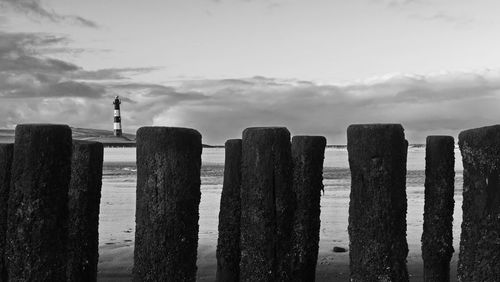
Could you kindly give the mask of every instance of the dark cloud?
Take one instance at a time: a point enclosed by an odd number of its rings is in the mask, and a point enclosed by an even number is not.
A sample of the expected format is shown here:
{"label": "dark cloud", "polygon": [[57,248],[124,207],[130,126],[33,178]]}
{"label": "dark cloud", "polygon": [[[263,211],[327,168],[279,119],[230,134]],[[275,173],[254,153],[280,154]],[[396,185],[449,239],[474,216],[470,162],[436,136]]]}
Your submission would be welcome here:
{"label": "dark cloud", "polygon": [[[53,45],[69,41],[66,37],[56,36],[48,34],[40,33],[11,33],[0,31],[0,36],[2,40],[0,40],[0,55],[4,55],[8,53],[14,52],[18,54],[23,54],[25,55],[34,53],[38,53],[38,49],[49,45]],[[37,51],[33,51],[34,48]]]}
{"label": "dark cloud", "polygon": [[20,85],[17,87],[13,87],[13,85],[7,85],[11,89],[8,91],[4,91],[3,98],[23,99],[37,97],[47,98],[54,97],[82,97],[90,99],[99,98],[105,93],[103,86],[79,82],[71,81],[63,81],[56,83],[49,83],[43,84],[37,87],[33,85]]}
{"label": "dark cloud", "polygon": [[10,33],[0,32],[0,96],[11,98],[44,97],[62,96],[66,95],[71,96],[94,97],[104,92],[96,87],[82,82],[71,81],[71,77],[78,77],[78,73],[85,73],[80,67],[74,64],[61,60],[40,55],[37,51],[37,48],[48,48],[48,46],[56,45],[66,41],[66,38],[44,34],[28,33]]}
{"label": "dark cloud", "polygon": [[97,28],[98,24],[93,21],[84,18],[79,16],[71,15],[62,15],[43,7],[39,0],[0,0],[0,8],[8,8],[13,10],[17,12],[23,13],[30,17],[47,20],[58,23],[69,23],[83,26],[93,28]]}
{"label": "dark cloud", "polygon": [[160,69],[156,67],[130,68],[118,68],[102,69],[89,71],[69,62],[46,56],[48,50],[57,49],[60,53],[64,48],[59,48],[59,45],[68,41],[65,37],[58,37],[47,34],[39,33],[12,33],[0,32],[0,73],[9,76],[14,74],[35,77],[42,77],[46,78],[53,77],[69,79],[90,80],[111,80],[124,79],[139,74],[151,72]]}

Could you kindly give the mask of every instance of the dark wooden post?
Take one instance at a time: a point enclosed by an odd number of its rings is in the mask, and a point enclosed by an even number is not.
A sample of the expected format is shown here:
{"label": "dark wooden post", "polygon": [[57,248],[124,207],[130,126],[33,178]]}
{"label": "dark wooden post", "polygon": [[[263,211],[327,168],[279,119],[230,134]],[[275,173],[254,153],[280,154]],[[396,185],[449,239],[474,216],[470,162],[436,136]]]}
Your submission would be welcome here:
{"label": "dark wooden post", "polygon": [[293,258],[292,267],[293,281],[301,281],[306,282],[315,281],[315,276],[319,245],[320,221],[320,200],[323,189],[323,167],[324,155],[326,144],[326,138],[319,136],[293,136],[292,141],[293,171],[293,189],[296,195],[297,203],[297,208],[295,212],[293,240],[292,252]]}
{"label": "dark wooden post", "polygon": [[240,243],[240,227],[241,205],[240,197],[241,185],[242,140],[239,139],[228,140],[225,144],[225,156],[224,179],[220,204],[218,232],[217,259],[217,264],[216,281],[221,282],[230,282],[239,281]]}
{"label": "dark wooden post", "polygon": [[72,136],[70,127],[63,125],[35,125],[25,124],[16,126],[14,153],[12,168],[10,193],[8,205],[7,258],[9,281],[66,281],[66,259],[68,224],[68,190],[71,173]]}
{"label": "dark wooden post", "polygon": [[142,127],[137,132],[137,189],[136,226],[133,275],[135,281],[195,281],[199,225],[200,181],[201,154],[202,150],[201,136],[196,130],[184,128],[158,127]]}
{"label": "dark wooden post", "polygon": [[7,268],[5,259],[6,241],[8,202],[10,187],[11,175],[11,171],[13,155],[13,151],[14,147],[13,144],[0,144],[0,281],[8,281]]}
{"label": "dark wooden post", "polygon": [[404,137],[404,131],[402,126],[398,124],[369,124],[367,125],[351,125],[347,130],[349,163],[351,172],[351,187],[349,211],[350,263],[350,275],[351,281],[409,281],[406,262],[408,251],[406,237],[406,212],[407,208],[406,191],[406,170],[407,148],[408,144]]}
{"label": "dark wooden post", "polygon": [[459,135],[459,144],[462,156],[464,170],[463,175],[463,216],[458,269],[458,280],[463,282],[476,281],[500,281],[500,161],[500,125],[491,126],[463,131]]}
{"label": "dark wooden post", "polygon": [[426,140],[425,195],[424,218],[422,240],[422,256],[424,264],[424,281],[429,282],[441,282],[450,281],[450,262],[453,252],[453,237],[452,230],[454,203],[454,139],[450,136],[428,136]]}
{"label": "dark wooden post", "polygon": [[97,277],[98,251],[98,230],[99,212],[101,193],[103,158],[103,145],[97,142],[77,141],[73,141],[73,147],[71,180],[69,191],[69,226],[67,273],[68,281],[90,281],[96,281]]}
{"label": "dark wooden post", "polygon": [[290,253],[291,237],[293,226],[293,214],[295,207],[295,196],[292,189],[292,168],[290,134],[286,128],[249,128],[243,131],[242,150],[241,227],[241,244],[240,281],[285,281],[290,279]]}

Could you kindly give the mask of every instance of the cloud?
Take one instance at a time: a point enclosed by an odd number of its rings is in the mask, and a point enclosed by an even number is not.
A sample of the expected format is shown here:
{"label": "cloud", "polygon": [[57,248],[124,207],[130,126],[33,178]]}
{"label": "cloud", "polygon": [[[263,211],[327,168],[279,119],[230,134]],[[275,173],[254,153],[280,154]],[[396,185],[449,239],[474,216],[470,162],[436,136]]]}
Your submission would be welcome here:
{"label": "cloud", "polygon": [[134,132],[138,127],[146,125],[178,126],[195,128],[202,132],[205,143],[222,144],[226,139],[241,137],[242,129],[252,126],[287,126],[294,135],[302,134],[325,135],[330,143],[345,143],[345,132],[348,124],[381,122],[402,123],[405,128],[408,140],[413,143],[423,142],[426,136],[432,134],[446,134],[455,136],[463,129],[497,123],[500,118],[500,70],[487,70],[464,72],[445,72],[430,74],[390,74],[344,84],[319,84],[312,81],[286,80],[259,76],[247,78],[186,80],[165,85],[135,81],[134,75],[157,70],[155,67],[137,68],[114,68],[95,70],[87,70],[70,62],[47,56],[45,52],[66,42],[67,38],[37,33],[0,33],[0,127],[13,127],[16,123],[37,122],[64,123],[74,126],[106,129],[111,128],[113,111],[112,102],[114,95],[122,96],[123,128],[128,132]]}
{"label": "cloud", "polygon": [[8,22],[7,18],[4,16],[0,16],[0,27],[4,25]]}
{"label": "cloud", "polygon": [[86,70],[81,67],[70,62],[46,56],[54,49],[65,51],[59,46],[69,40],[65,38],[42,33],[12,33],[0,32],[0,127],[12,127],[16,124],[26,122],[38,122],[65,123],[75,126],[85,127],[106,128],[112,119],[112,101],[115,95],[122,95],[125,110],[129,105],[126,123],[129,128],[134,129],[145,124],[152,124],[156,115],[169,108],[188,101],[207,99],[204,95],[195,91],[181,92],[172,87],[151,83],[132,82],[130,77],[160,69],[156,67],[130,68],[115,68],[92,70]]}
{"label": "cloud", "polygon": [[102,69],[91,71],[81,69],[79,72],[75,73],[72,77],[76,79],[95,80],[114,80],[125,79],[131,76],[147,73],[161,69],[162,68],[156,67],[142,67],[140,68],[116,68]]}
{"label": "cloud", "polygon": [[170,107],[156,117],[154,122],[158,125],[170,125],[191,127],[199,129],[207,142],[223,143],[225,139],[240,137],[243,129],[252,126],[287,126],[293,134],[307,134],[326,135],[330,143],[345,143],[345,131],[348,125],[355,123],[394,122],[404,124],[409,142],[423,142],[428,134],[446,134],[457,135],[460,130],[467,128],[494,123],[500,118],[496,105],[500,104],[500,71],[487,70],[475,73],[457,72],[426,75],[396,75],[361,81],[347,85],[319,85],[312,82],[296,82],[257,78],[230,80],[188,81],[177,87],[177,91],[185,92],[195,90],[209,98],[180,104]]}
{"label": "cloud", "polygon": [[401,7],[413,5],[418,4],[416,5],[427,4],[427,0],[371,0],[375,2],[384,4],[388,6],[389,7]]}
{"label": "cloud", "polygon": [[[288,3],[290,1],[284,0],[240,0],[236,2],[244,3],[255,3],[263,5],[269,11],[271,11],[282,7]],[[208,0],[211,2],[217,4],[235,2],[234,0],[233,1],[221,0]],[[207,14],[207,15],[211,16],[211,12],[206,10]]]}
{"label": "cloud", "polygon": [[[95,97],[104,91],[97,86],[84,82],[71,81],[74,79],[81,79],[91,75],[92,72],[85,71],[80,67],[74,64],[61,60],[44,56],[37,52],[37,48],[50,48],[50,46],[59,44],[67,40],[63,37],[58,37],[46,34],[28,33],[10,33],[0,32],[0,96],[7,98],[43,97],[62,96],[66,95],[71,96],[78,96]],[[112,74],[108,74],[109,77],[115,77]]]}
{"label": "cloud", "polygon": [[58,59],[46,56],[46,54],[50,54],[52,49],[57,49],[57,52],[64,52],[64,47],[58,47],[69,40],[67,38],[41,33],[12,33],[0,32],[0,79],[7,84],[11,81],[23,80],[26,82],[31,80],[35,83],[57,82],[61,80],[116,80],[125,79],[130,76],[150,72],[159,69],[158,67],[136,68],[114,68],[94,70],[86,70],[72,63]]}
{"label": "cloud", "polygon": [[456,26],[464,26],[474,23],[475,19],[465,15],[455,15],[449,11],[442,10],[438,10],[435,6],[436,3],[426,0],[370,0],[374,2],[385,5],[389,8],[393,9],[397,9],[400,11],[408,13],[408,18],[424,21],[439,22]]}
{"label": "cloud", "polygon": [[421,143],[429,134],[446,134],[455,136],[463,129],[497,123],[500,118],[500,70],[487,70],[464,72],[445,72],[430,74],[390,74],[344,84],[319,84],[312,81],[286,80],[259,76],[247,78],[187,80],[166,85],[139,82],[132,79],[135,75],[156,70],[156,67],[136,68],[112,68],[96,70],[87,70],[73,63],[48,56],[54,48],[59,50],[69,38],[40,33],[12,33],[0,32],[0,127],[12,127],[17,123],[37,122],[64,123],[79,127],[111,129],[113,118],[112,100],[116,94],[122,97],[123,128],[128,132],[134,132],[138,127],[146,125],[179,126],[195,128],[201,132],[205,143],[222,144],[227,139],[241,137],[242,129],[252,126],[287,126],[294,135],[302,134],[325,135],[330,144],[345,144],[345,132],[348,124],[381,122],[402,123],[406,130],[406,136],[411,143]]}
{"label": "cloud", "polygon": [[[66,123],[77,127],[112,128],[112,100],[114,95],[120,95],[122,99],[123,126],[127,132],[134,132],[138,127],[146,125],[177,126],[196,128],[201,132],[206,143],[221,144],[227,139],[241,137],[242,129],[252,126],[287,126],[293,134],[310,134],[327,136],[329,143],[345,143],[345,130],[349,124],[381,122],[400,123],[405,127],[408,140],[413,143],[423,142],[426,136],[432,134],[446,134],[455,136],[463,129],[495,123],[500,119],[500,113],[497,109],[500,102],[500,70],[486,70],[470,72],[446,72],[419,75],[413,74],[391,74],[343,84],[319,84],[312,81],[289,80],[261,77],[210,80],[206,79],[181,81],[170,85],[137,82],[130,79],[127,75],[150,71],[156,68],[107,69],[88,71],[70,63],[37,54],[29,44],[23,45],[18,42],[31,42],[32,46],[47,48],[42,42],[58,42],[63,39],[46,38],[42,35],[24,34],[2,34],[0,38],[0,67],[0,127],[11,126],[17,123],[34,122]],[[17,62],[23,56],[27,58]]]}
{"label": "cloud", "polygon": [[51,11],[42,6],[39,0],[0,0],[0,8],[8,8],[13,10],[17,12],[23,13],[30,17],[34,18],[47,20],[56,23],[67,23],[79,25],[92,28],[97,28],[98,24],[93,21],[84,18],[79,16],[71,15],[63,15],[59,14],[54,11]]}
{"label": "cloud", "polygon": [[474,19],[463,15],[464,16],[457,16],[447,13],[443,11],[439,11],[429,15],[414,14],[410,16],[412,18],[427,21],[433,21],[446,23],[458,26],[462,26],[471,24],[475,21]]}

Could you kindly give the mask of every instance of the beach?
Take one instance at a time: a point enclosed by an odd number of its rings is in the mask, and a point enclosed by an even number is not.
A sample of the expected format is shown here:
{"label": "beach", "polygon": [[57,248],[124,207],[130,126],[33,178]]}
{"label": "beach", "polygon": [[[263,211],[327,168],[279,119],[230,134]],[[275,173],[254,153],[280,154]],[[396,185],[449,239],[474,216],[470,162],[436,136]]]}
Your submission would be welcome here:
{"label": "beach", "polygon": [[[103,180],[99,227],[99,260],[98,281],[130,281],[133,262],[135,219],[135,197],[136,181],[135,148],[105,148]],[[349,243],[347,230],[350,183],[350,175],[346,147],[326,149],[323,178],[325,189],[321,199],[321,221],[319,251],[316,275],[318,281],[349,281],[349,253],[335,253],[331,250],[336,246],[348,249]],[[218,216],[224,164],[224,148],[204,148],[202,153],[200,220],[197,268],[197,281],[215,281]],[[407,223],[407,239],[409,248],[408,265],[411,281],[422,281],[423,270],[420,239],[423,227],[425,164],[425,147],[410,147],[408,151],[407,174],[407,196],[408,200]],[[456,281],[456,268],[462,216],[462,165],[459,151],[455,148],[455,204],[453,230],[455,252],[451,263],[452,281]]]}

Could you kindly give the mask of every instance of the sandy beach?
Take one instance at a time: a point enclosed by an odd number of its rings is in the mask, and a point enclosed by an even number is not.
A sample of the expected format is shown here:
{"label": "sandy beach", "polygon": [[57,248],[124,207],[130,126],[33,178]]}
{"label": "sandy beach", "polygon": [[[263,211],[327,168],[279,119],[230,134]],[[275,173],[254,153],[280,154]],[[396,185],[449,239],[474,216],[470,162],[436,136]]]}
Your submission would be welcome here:
{"label": "sandy beach", "polygon": [[[120,149],[116,148],[106,148],[105,157],[99,234],[99,281],[130,281],[133,262],[133,255],[135,220],[135,188],[136,183],[135,152],[133,148]],[[349,247],[347,231],[350,177],[347,161],[347,151],[343,149],[327,149],[325,158],[324,179],[325,190],[321,200],[321,224],[319,254],[316,274],[318,281],[348,281],[349,273],[349,253],[335,253],[331,250],[336,246],[345,248]],[[220,196],[222,184],[224,149],[223,148],[204,149],[201,175],[202,185],[202,196],[200,206],[200,225],[197,267],[198,265],[197,281],[215,281],[216,262],[217,228]],[[420,239],[422,232],[424,198],[423,189],[425,148],[410,148],[408,156],[407,191],[408,202],[407,223],[407,239],[409,247],[408,266],[411,281],[422,281],[423,269],[420,248]],[[458,151],[456,151],[455,203],[454,224],[453,228],[455,253],[452,259],[451,271],[452,281],[456,281],[456,268],[461,219],[462,185],[461,160]]]}

